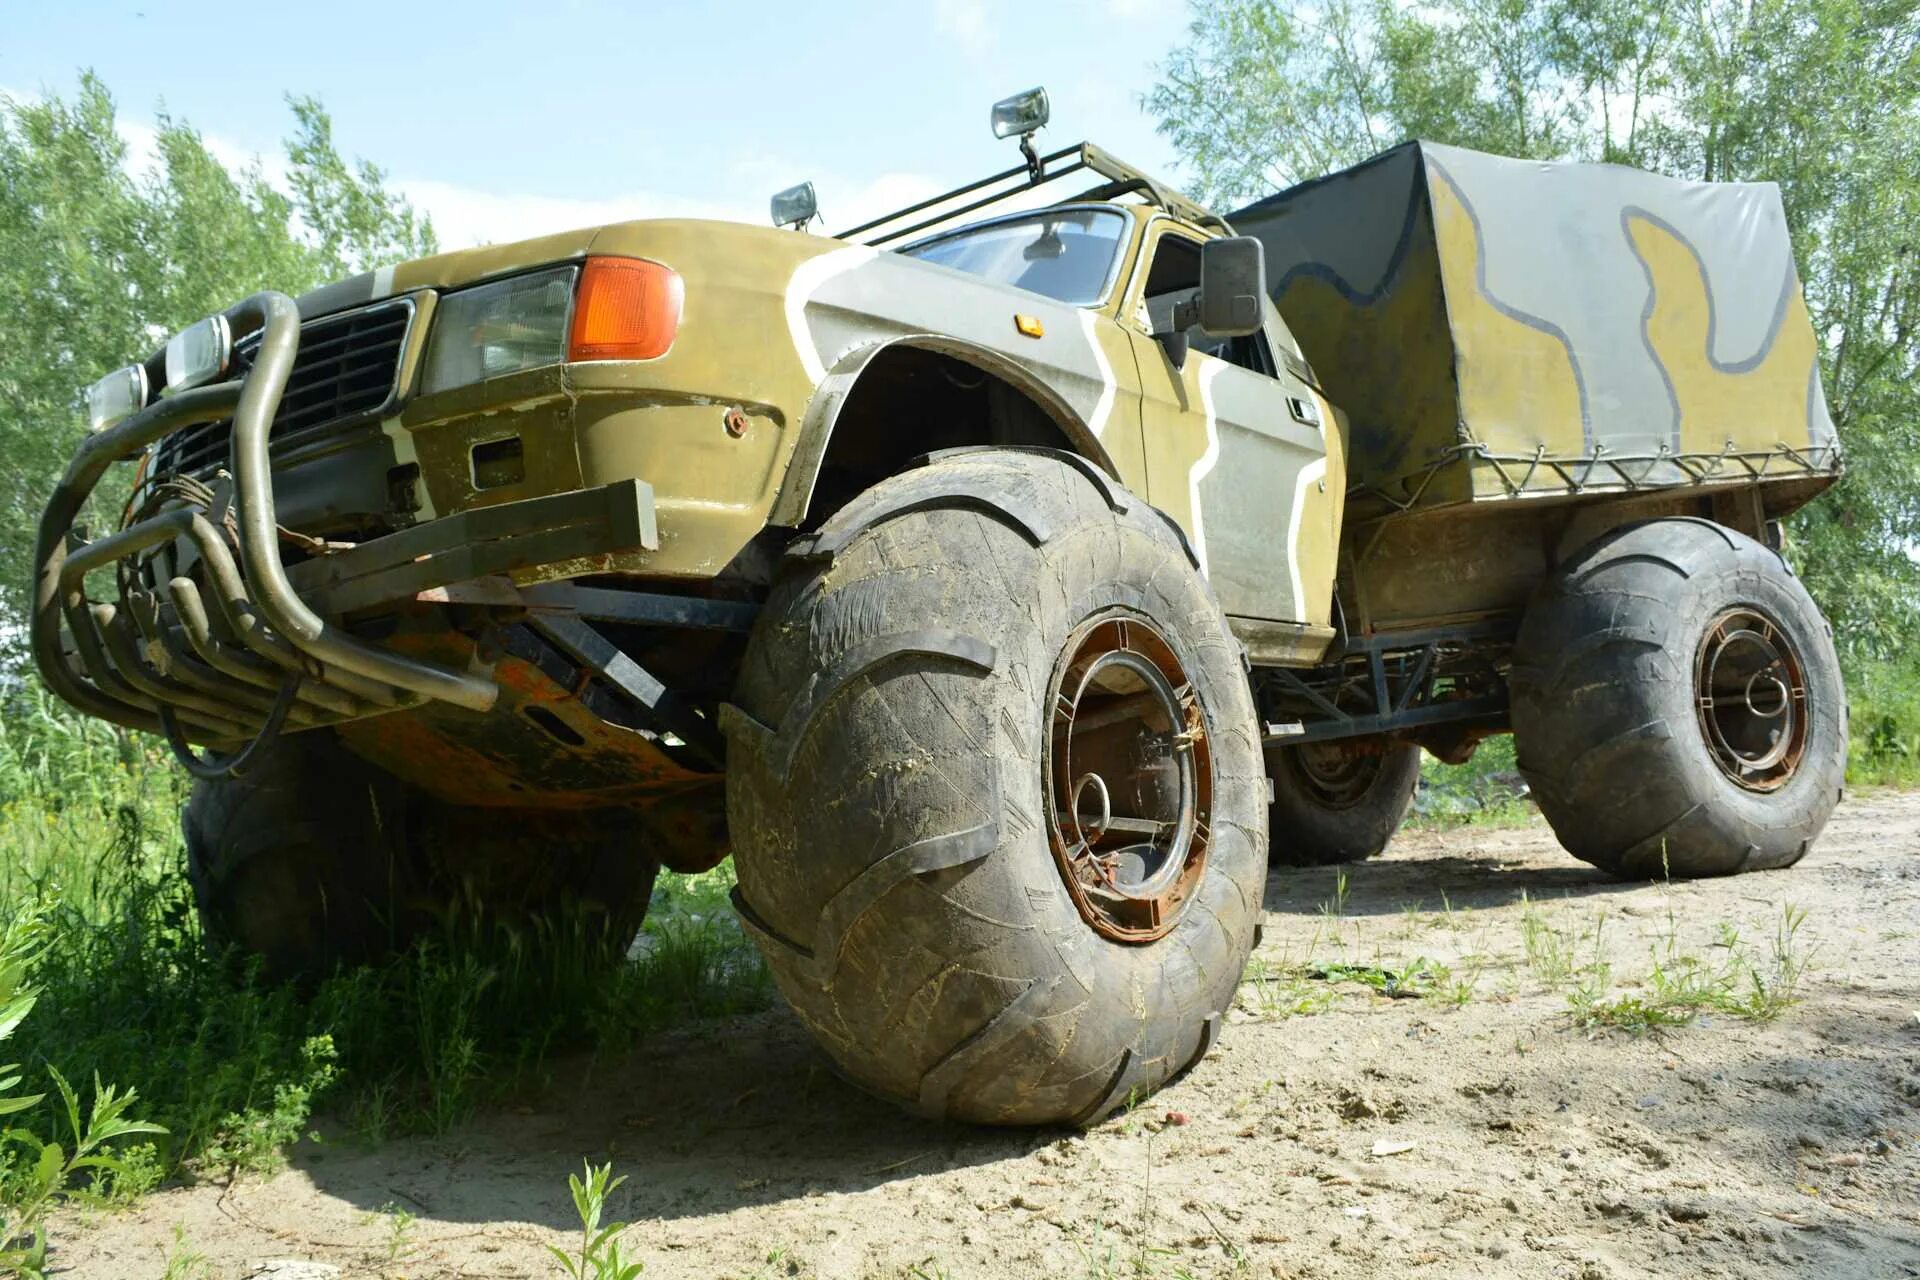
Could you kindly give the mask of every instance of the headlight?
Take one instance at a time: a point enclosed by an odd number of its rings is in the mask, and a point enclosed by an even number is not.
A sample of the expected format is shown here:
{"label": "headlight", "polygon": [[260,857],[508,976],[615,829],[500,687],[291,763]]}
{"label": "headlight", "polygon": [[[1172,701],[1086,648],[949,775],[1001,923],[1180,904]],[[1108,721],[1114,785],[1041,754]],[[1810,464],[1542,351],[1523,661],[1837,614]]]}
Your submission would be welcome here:
{"label": "headlight", "polygon": [[145,407],[149,393],[148,379],[144,367],[136,365],[116,370],[93,384],[86,393],[90,430],[99,432],[119,423]]}
{"label": "headlight", "polygon": [[447,293],[438,302],[421,385],[421,394],[430,394],[520,371],[568,361],[649,360],[666,354],[675,339],[683,310],[684,288],[682,278],[670,268],[642,258],[589,257],[581,267],[565,266]]}
{"label": "headlight", "polygon": [[169,338],[165,352],[166,390],[174,392],[210,383],[227,372],[232,352],[231,334],[226,317],[214,314]]}
{"label": "headlight", "polygon": [[421,389],[424,395],[519,371],[561,362],[565,360],[576,267],[565,266],[444,294],[438,301]]}

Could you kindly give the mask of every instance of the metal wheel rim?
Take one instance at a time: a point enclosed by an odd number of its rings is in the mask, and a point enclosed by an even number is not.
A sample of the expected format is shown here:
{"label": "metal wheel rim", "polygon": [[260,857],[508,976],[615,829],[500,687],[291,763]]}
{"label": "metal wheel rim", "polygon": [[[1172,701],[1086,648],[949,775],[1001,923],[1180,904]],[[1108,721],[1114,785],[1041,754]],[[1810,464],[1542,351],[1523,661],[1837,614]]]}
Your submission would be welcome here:
{"label": "metal wheel rim", "polygon": [[1169,642],[1149,621],[1128,611],[1115,610],[1087,620],[1066,641],[1050,687],[1046,769],[1049,836],[1057,864],[1079,914],[1097,933],[1120,942],[1148,942],[1165,935],[1178,923],[1201,879],[1209,846],[1214,774],[1206,718],[1195,687]]}
{"label": "metal wheel rim", "polygon": [[1806,750],[1810,707],[1805,668],[1789,636],[1767,612],[1750,604],[1722,611],[1709,625],[1697,650],[1694,675],[1695,710],[1710,754],[1725,776],[1744,789],[1763,793],[1776,790],[1792,778]]}
{"label": "metal wheel rim", "polygon": [[1385,758],[1380,751],[1359,751],[1344,743],[1305,743],[1292,749],[1297,771],[1321,804],[1330,809],[1347,809],[1360,802],[1370,790],[1378,777]]}

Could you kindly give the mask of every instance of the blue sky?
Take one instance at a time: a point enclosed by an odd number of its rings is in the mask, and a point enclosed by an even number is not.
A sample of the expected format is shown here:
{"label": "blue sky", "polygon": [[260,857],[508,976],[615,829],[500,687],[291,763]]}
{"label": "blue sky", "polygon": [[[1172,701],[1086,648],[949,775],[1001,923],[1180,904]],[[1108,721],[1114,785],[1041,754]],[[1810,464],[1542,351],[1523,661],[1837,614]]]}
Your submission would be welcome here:
{"label": "blue sky", "polygon": [[1135,164],[1178,180],[1176,160],[1137,103],[1187,22],[1184,0],[919,0],[913,3],[610,3],[587,0],[445,4],[324,0],[319,3],[181,3],[176,0],[0,0],[0,91],[17,95],[71,94],[79,67],[95,68],[115,94],[136,157],[160,107],[193,123],[230,164],[259,153],[271,166],[291,122],[282,97],[289,91],[317,94],[332,114],[342,151],[376,161],[438,223],[449,246],[631,217],[689,214],[763,219],[771,191],[806,177],[816,181],[829,230],[1014,162],[1012,145],[991,138],[986,113],[993,99],[1041,83],[1051,92],[1054,123],[1040,138],[1056,147],[1088,137]]}

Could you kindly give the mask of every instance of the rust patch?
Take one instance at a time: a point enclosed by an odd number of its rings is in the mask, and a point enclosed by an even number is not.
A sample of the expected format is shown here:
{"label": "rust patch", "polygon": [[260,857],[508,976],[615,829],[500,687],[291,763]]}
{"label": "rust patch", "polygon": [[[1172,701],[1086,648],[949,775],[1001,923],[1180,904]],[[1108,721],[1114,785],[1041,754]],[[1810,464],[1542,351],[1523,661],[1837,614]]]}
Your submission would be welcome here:
{"label": "rust patch", "polygon": [[[459,805],[570,810],[616,807],[644,809],[678,793],[715,784],[718,775],[686,768],[651,735],[603,720],[580,701],[582,687],[564,688],[535,665],[510,654],[494,660],[492,672],[502,692],[494,708],[483,715],[437,702],[342,726],[338,733],[349,748],[378,767],[440,799]],[[458,633],[444,631],[394,636],[392,647],[465,665],[476,653],[472,642]]]}

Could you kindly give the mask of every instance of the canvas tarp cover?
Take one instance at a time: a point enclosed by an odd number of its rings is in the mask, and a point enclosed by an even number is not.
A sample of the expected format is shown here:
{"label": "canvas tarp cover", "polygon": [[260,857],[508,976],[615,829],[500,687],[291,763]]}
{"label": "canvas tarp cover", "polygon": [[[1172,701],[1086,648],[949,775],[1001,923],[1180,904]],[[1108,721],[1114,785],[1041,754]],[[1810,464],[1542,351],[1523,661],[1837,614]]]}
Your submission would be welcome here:
{"label": "canvas tarp cover", "polygon": [[1815,342],[1791,253],[1780,196],[1774,184],[1694,184],[1619,166],[1518,161],[1447,146],[1412,142],[1344,172],[1288,190],[1231,215],[1235,229],[1263,240],[1274,299],[1330,396],[1350,416],[1350,480],[1398,505],[1564,491],[1582,481],[1596,488],[1742,478],[1741,457],[1761,459],[1774,475],[1827,469],[1835,462],[1834,433],[1820,385]]}

